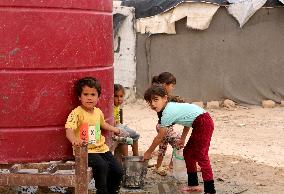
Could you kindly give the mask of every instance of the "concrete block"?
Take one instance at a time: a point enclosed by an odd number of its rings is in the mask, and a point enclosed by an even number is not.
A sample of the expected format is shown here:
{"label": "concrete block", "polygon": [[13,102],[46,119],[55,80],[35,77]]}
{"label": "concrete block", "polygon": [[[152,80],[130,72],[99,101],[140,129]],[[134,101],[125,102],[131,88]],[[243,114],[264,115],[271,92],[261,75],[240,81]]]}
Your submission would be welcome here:
{"label": "concrete block", "polygon": [[265,108],[274,108],[275,106],[275,102],[271,100],[263,100],[262,103],[262,107]]}
{"label": "concrete block", "polygon": [[190,104],[194,104],[203,108],[204,108],[204,103],[201,101],[197,101],[199,102],[193,102]]}
{"label": "concrete block", "polygon": [[219,101],[211,101],[207,102],[207,108],[210,109],[219,109],[220,108],[220,104]]}

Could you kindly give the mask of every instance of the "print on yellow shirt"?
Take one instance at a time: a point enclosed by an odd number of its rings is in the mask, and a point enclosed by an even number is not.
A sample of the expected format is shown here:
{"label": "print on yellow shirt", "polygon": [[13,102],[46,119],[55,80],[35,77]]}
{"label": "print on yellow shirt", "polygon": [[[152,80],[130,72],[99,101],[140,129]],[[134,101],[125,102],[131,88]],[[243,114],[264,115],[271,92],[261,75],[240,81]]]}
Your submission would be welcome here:
{"label": "print on yellow shirt", "polygon": [[[75,131],[76,136],[79,138],[84,135],[82,139],[84,138],[88,144],[88,153],[104,153],[110,150],[109,149],[108,147],[105,143],[105,138],[101,133],[100,125],[104,122],[104,117],[102,111],[98,108],[94,108],[94,112],[91,113],[87,112],[79,106],[73,110],[69,115],[67,121],[65,125],[65,128],[70,129],[74,129]],[[80,132],[80,128],[87,130],[86,132]]]}

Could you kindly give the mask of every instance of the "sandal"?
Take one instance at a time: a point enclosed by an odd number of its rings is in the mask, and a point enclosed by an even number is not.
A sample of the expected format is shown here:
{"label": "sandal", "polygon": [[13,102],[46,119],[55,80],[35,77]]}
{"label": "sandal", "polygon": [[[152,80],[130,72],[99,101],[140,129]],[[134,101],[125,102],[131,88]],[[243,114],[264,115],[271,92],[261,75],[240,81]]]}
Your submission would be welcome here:
{"label": "sandal", "polygon": [[203,191],[201,187],[199,186],[185,186],[180,189],[178,190],[181,192],[202,192]]}
{"label": "sandal", "polygon": [[166,170],[161,166],[159,168],[155,168],[155,170],[154,171],[161,176],[166,176],[167,174]]}

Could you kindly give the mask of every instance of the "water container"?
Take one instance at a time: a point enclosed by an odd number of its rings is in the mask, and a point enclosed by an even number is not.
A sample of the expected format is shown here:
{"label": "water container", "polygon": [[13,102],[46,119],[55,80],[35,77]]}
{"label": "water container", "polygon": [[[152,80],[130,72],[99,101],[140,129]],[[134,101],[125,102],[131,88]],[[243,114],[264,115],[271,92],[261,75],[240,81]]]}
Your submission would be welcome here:
{"label": "water container", "polygon": [[143,161],[143,157],[141,156],[126,156],[122,158],[123,170],[123,179],[122,184],[124,187],[131,188],[142,188],[144,185],[144,180],[146,176],[147,172],[147,162],[145,161]]}
{"label": "water container", "polygon": [[[102,84],[102,94],[98,105],[104,113],[105,119],[111,123],[113,122],[113,40],[112,27],[112,0],[52,0],[48,1],[28,0],[22,1],[16,0],[14,1],[0,1],[0,109],[0,163],[29,162],[35,162],[55,160],[64,160],[72,157],[72,148],[65,135],[64,125],[68,115],[78,104],[78,99],[74,92],[74,82],[80,78],[87,76],[95,76]],[[106,139],[111,141],[111,137]]]}
{"label": "water container", "polygon": [[176,150],[178,149],[174,148],[173,151],[173,174],[174,178],[175,178],[179,181],[184,182],[182,181],[187,181],[187,171],[185,161],[183,155],[183,149]]}

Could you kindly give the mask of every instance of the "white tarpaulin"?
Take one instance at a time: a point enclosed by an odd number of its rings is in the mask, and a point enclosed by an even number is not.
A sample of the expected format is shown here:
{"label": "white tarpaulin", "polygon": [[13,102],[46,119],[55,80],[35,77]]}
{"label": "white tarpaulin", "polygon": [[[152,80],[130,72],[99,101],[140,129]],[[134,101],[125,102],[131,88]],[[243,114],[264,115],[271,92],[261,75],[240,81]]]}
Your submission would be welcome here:
{"label": "white tarpaulin", "polygon": [[175,28],[175,22],[187,16],[187,27],[200,30],[204,30],[208,28],[211,21],[214,15],[220,6],[219,5],[204,3],[183,3],[172,9],[167,12],[151,17],[145,18],[141,18],[136,20],[136,30],[142,34],[146,33],[155,34],[159,33],[174,34],[176,33]]}
{"label": "white tarpaulin", "polygon": [[187,17],[187,27],[194,29],[203,30],[207,29],[214,15],[220,6],[219,5],[203,3],[183,3],[176,7],[173,11],[170,22],[175,22],[185,17]]}
{"label": "white tarpaulin", "polygon": [[148,33],[153,34],[161,33],[172,34],[176,34],[175,27],[175,23],[170,23],[169,21],[171,17],[172,11],[171,11],[164,13],[146,18],[137,19],[136,22],[136,31],[141,33],[142,34]]}
{"label": "white tarpaulin", "polygon": [[253,14],[265,4],[267,0],[233,0],[235,1],[230,0],[235,3],[228,6],[228,12],[236,18],[240,25],[241,28],[249,19]]}

